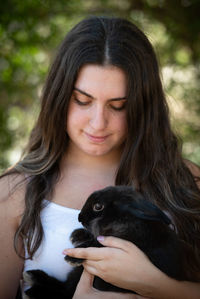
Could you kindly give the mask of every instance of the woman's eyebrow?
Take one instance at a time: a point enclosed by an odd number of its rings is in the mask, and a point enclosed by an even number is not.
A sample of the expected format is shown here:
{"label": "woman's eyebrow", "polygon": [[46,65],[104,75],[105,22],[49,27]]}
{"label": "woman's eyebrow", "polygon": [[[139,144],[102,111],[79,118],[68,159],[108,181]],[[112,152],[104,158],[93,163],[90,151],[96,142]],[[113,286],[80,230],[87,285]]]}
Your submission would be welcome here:
{"label": "woman's eyebrow", "polygon": [[[95,99],[92,95],[89,94],[84,91],[79,89],[80,88],[74,87],[74,91],[75,90],[84,95],[90,98]],[[118,98],[114,98],[108,99],[111,101],[116,101],[125,100],[128,98],[124,97],[116,97]]]}

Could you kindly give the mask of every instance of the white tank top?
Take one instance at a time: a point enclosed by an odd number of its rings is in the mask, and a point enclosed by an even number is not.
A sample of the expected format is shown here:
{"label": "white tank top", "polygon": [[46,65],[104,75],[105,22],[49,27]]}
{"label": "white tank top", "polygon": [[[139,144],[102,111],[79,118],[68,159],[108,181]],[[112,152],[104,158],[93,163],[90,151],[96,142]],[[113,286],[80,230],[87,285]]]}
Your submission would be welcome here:
{"label": "white tank top", "polygon": [[[43,227],[44,232],[44,236],[42,242],[40,246],[34,255],[33,259],[25,260],[24,267],[24,271],[35,269],[39,269],[44,271],[48,274],[62,281],[66,279],[67,275],[72,268],[64,259],[64,255],[62,253],[63,249],[74,247],[70,241],[70,235],[73,230],[77,228],[81,228],[83,226],[78,221],[78,215],[80,211],[75,209],[69,208],[51,202],[45,201],[49,204],[41,211],[41,220]],[[28,257],[27,251],[25,245],[25,256]],[[24,283],[23,288],[25,289],[28,287]]]}

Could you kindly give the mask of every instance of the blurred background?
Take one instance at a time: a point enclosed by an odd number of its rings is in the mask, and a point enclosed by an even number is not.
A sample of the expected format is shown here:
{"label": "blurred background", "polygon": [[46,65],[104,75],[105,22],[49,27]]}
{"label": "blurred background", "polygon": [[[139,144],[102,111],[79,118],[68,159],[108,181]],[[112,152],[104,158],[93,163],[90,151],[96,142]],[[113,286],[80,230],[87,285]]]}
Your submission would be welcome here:
{"label": "blurred background", "polygon": [[147,35],[155,49],[160,63],[163,82],[171,112],[171,119],[174,130],[183,141],[183,153],[185,157],[200,165],[200,43],[200,0],[79,0],[0,0],[0,171],[16,162],[19,158],[26,143],[31,129],[37,117],[39,109],[41,92],[49,66],[58,47],[68,30],[87,15],[97,15],[120,16],[130,20],[140,27]]}

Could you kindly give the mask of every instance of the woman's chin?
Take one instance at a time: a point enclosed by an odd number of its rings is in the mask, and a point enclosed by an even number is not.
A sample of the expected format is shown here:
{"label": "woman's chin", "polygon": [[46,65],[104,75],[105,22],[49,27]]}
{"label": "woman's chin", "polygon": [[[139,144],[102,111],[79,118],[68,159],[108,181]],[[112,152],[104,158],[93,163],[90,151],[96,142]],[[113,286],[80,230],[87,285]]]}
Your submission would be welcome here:
{"label": "woman's chin", "polygon": [[87,155],[95,157],[95,156],[98,157],[107,155],[111,153],[112,151],[113,153],[113,149],[111,148],[100,146],[102,147],[96,148],[87,148],[82,150],[87,154]]}

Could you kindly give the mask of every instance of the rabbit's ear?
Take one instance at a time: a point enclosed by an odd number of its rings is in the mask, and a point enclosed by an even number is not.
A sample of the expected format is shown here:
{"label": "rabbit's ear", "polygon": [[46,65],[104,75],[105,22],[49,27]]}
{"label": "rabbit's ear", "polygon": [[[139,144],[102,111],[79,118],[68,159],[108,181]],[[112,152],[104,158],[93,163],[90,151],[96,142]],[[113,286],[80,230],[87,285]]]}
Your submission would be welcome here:
{"label": "rabbit's ear", "polygon": [[136,217],[143,219],[149,220],[160,221],[164,222],[165,224],[170,225],[171,223],[171,221],[165,213],[163,212],[156,206],[152,203],[145,200],[146,201],[134,202],[130,203],[125,207],[127,208],[123,207],[130,213]]}

